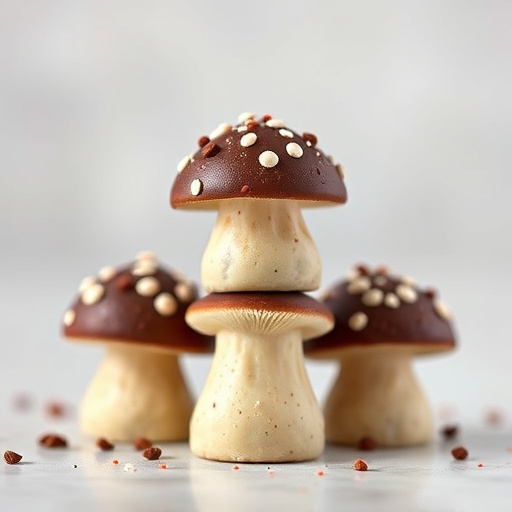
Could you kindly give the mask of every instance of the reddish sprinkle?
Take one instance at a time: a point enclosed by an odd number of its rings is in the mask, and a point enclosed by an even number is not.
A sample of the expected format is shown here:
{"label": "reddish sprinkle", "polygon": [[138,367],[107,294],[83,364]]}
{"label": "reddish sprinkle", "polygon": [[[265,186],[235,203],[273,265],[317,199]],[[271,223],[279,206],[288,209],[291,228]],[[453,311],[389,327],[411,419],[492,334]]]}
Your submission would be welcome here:
{"label": "reddish sprinkle", "polygon": [[248,131],[250,131],[260,124],[256,121],[252,120],[248,122],[247,122],[246,126],[247,126]]}
{"label": "reddish sprinkle", "polygon": [[166,469],[167,467],[167,465],[163,463],[159,465],[159,468],[162,469]]}
{"label": "reddish sprinkle", "polygon": [[317,476],[324,476],[324,472],[322,470],[318,470],[317,472]]}
{"label": "reddish sprinkle", "polygon": [[316,146],[318,140],[316,136],[313,134],[308,132],[304,132],[302,137],[305,141],[310,143],[312,147]]}
{"label": "reddish sprinkle", "polygon": [[216,144],[212,142],[208,142],[201,150],[201,152],[204,157],[209,158],[214,156],[219,152],[221,148]]}
{"label": "reddish sprinkle", "polygon": [[434,299],[436,296],[436,290],[433,288],[426,288],[424,291],[424,293],[427,298]]}
{"label": "reddish sprinkle", "polygon": [[388,267],[384,265],[380,265],[376,268],[375,273],[378,275],[384,276],[388,274],[389,272]]}
{"label": "reddish sprinkle", "polygon": [[119,463],[120,462],[116,459],[113,459],[112,462],[113,465],[118,465]]}
{"label": "reddish sprinkle", "polygon": [[243,194],[248,194],[250,191],[250,187],[247,185],[243,185],[240,191]]}
{"label": "reddish sprinkle", "polygon": [[238,470],[241,468],[237,465],[234,465],[233,468],[233,470],[237,471]]}
{"label": "reddish sprinkle", "polygon": [[210,142],[210,138],[206,136],[201,136],[198,140],[198,144],[200,148],[204,147],[205,146]]}
{"label": "reddish sprinkle", "polygon": [[272,119],[272,116],[268,114],[266,114],[262,116],[262,121],[265,122],[266,122]]}
{"label": "reddish sprinkle", "polygon": [[354,469],[357,471],[367,471],[368,469],[368,465],[365,461],[361,459],[357,459],[354,463]]}
{"label": "reddish sprinkle", "polygon": [[479,462],[478,467],[482,468],[480,467],[483,467],[483,465],[484,464],[480,463]]}
{"label": "reddish sprinkle", "polygon": [[356,266],[356,268],[357,272],[361,275],[366,276],[370,274],[370,271],[368,266],[364,264],[360,264]]}

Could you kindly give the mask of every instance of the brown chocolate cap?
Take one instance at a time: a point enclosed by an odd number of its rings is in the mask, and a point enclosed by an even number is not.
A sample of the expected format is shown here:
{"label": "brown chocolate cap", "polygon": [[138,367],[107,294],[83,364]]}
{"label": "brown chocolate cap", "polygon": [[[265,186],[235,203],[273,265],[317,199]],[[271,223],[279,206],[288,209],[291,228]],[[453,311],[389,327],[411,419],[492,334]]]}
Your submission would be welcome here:
{"label": "brown chocolate cap", "polygon": [[323,299],[324,304],[332,311],[335,317],[335,325],[332,331],[320,338],[312,340],[305,344],[305,352],[311,357],[331,357],[348,348],[367,348],[377,345],[389,345],[395,347],[403,347],[413,353],[427,353],[447,350],[455,347],[455,336],[452,326],[451,311],[438,299],[436,291],[429,289],[421,289],[409,278],[389,274],[384,266],[372,271],[367,266],[357,266],[349,277],[333,285],[326,293]]}
{"label": "brown chocolate cap", "polygon": [[213,340],[194,331],[187,325],[184,319],[186,308],[198,297],[195,285],[178,274],[161,266],[151,253],[141,253],[135,262],[117,267],[106,267],[100,270],[98,275],[85,278],[80,285],[79,294],[65,314],[63,320],[63,333],[66,338],[85,340],[123,342],[178,352],[208,352],[213,350]]}
{"label": "brown chocolate cap", "polygon": [[298,292],[264,292],[245,293],[238,293],[213,293],[194,302],[188,309],[186,316],[187,322],[204,334],[215,335],[218,331],[226,329],[242,332],[262,333],[266,335],[274,335],[294,329],[299,329],[303,340],[323,334],[332,328],[334,321],[333,315],[325,305],[308,295]]}
{"label": "brown chocolate cap", "polygon": [[346,202],[347,194],[344,182],[344,172],[341,165],[337,165],[316,146],[317,137],[309,132],[301,136],[289,128],[280,120],[265,116],[257,121],[252,114],[246,113],[239,117],[240,123],[235,126],[223,123],[208,137],[200,137],[199,142],[200,148],[193,154],[182,159],[178,166],[178,173],[171,189],[171,204],[173,208],[216,209],[216,201],[237,198],[281,199],[300,201],[304,207]]}

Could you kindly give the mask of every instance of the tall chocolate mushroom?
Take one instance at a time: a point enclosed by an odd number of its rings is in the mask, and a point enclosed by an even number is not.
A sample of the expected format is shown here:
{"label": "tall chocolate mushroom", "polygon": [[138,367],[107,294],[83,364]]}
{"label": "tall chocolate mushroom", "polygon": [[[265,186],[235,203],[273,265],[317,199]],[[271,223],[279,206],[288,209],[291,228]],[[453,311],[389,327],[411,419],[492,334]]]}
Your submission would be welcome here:
{"label": "tall chocolate mushroom", "polygon": [[104,357],[83,399],[80,410],[80,422],[83,433],[96,437],[106,437],[113,440],[128,441],[141,435],[155,441],[175,441],[188,439],[188,426],[194,403],[181,369],[177,354],[187,352],[198,353],[212,350],[212,338],[203,336],[189,328],[184,319],[186,309],[197,297],[196,286],[177,273],[160,265],[152,253],[140,253],[135,262],[117,267],[104,267],[97,275],[85,278],[80,285],[79,294],[63,316],[63,335],[70,340],[102,343],[105,347]]}
{"label": "tall chocolate mushroom", "polygon": [[327,290],[323,302],[334,313],[335,323],[334,329],[322,337],[307,342],[304,347],[306,355],[314,358],[333,359],[340,361],[340,371],[328,395],[324,408],[327,441],[355,446],[364,438],[371,438],[380,446],[402,446],[423,443],[431,439],[433,432],[433,422],[429,401],[413,370],[412,357],[451,350],[455,347],[455,336],[450,312],[432,289],[420,289],[410,278],[389,274],[384,266],[371,271],[367,266],[359,266],[346,278],[336,283]]}
{"label": "tall chocolate mushroom", "polygon": [[171,191],[171,204],[174,208],[218,210],[217,220],[202,260],[201,282],[210,295],[191,305],[185,317],[190,326],[205,334],[216,335],[215,354],[207,381],[194,410],[190,431],[190,447],[195,454],[209,459],[260,462],[281,462],[313,459],[321,453],[324,445],[323,418],[304,368],[303,340],[329,330],[333,324],[333,318],[325,307],[302,293],[318,288],[321,277],[321,260],[301,213],[301,207],[342,204],[347,198],[342,167],[317,148],[317,139],[311,132],[301,135],[287,127],[283,121],[266,116],[257,120],[253,114],[245,113],[240,116],[238,125],[221,124],[210,136],[199,138],[199,150],[181,161]]}
{"label": "tall chocolate mushroom", "polygon": [[287,127],[283,121],[266,116],[257,121],[251,113],[239,116],[240,123],[234,127],[226,123],[221,124],[209,137],[200,137],[198,150],[181,161],[171,190],[171,204],[174,208],[218,210],[217,220],[202,259],[201,276],[202,285],[209,292],[256,291],[305,291],[318,289],[321,278],[321,259],[301,213],[301,207],[323,206],[344,203],[347,199],[342,165],[337,165],[317,147],[317,137],[310,133],[299,134]]}

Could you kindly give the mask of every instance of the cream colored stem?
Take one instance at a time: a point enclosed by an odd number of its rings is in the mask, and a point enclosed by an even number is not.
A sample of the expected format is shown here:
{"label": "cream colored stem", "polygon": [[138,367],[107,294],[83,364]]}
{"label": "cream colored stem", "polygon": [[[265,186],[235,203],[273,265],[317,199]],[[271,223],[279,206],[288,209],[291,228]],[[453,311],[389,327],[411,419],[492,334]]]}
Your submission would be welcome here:
{"label": "cream colored stem", "polygon": [[188,425],[193,407],[193,403],[176,356],[150,350],[131,347],[121,343],[111,343],[106,349],[105,355],[91,383],[81,404],[80,419],[82,429],[85,434],[95,437],[105,437],[111,440],[130,441],[139,436],[144,436],[153,441],[173,441],[188,439]]}
{"label": "cream colored stem", "polygon": [[226,461],[265,462],[279,462],[308,460],[316,457],[322,452],[324,444],[324,433],[323,418],[304,367],[302,343],[298,329],[283,335],[268,337],[222,331],[217,336],[215,353],[208,379],[200,396],[192,417],[190,431],[190,445],[193,452],[203,458]]}
{"label": "cream colored stem", "polygon": [[393,446],[412,445],[426,442],[431,439],[433,431],[433,422],[429,403],[413,371],[410,354],[397,352],[390,354],[383,350],[374,354],[369,349],[342,356],[340,372],[328,396],[325,406],[326,436],[328,441],[355,446],[364,437],[371,437],[381,446]]}
{"label": "cream colored stem", "polygon": [[201,275],[203,287],[209,292],[254,291],[305,291],[317,289],[321,278],[321,261],[316,247],[306,226],[297,202],[282,200],[269,200],[235,199],[228,201],[221,201],[216,222],[202,260]]}

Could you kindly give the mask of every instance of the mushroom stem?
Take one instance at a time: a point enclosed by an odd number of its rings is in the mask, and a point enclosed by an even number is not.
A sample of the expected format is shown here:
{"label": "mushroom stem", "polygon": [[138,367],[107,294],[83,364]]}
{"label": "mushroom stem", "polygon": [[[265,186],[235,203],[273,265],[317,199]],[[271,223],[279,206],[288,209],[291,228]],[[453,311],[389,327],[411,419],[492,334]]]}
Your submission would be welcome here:
{"label": "mushroom stem", "polygon": [[429,403],[414,373],[410,353],[400,348],[378,347],[373,350],[365,349],[348,351],[340,357],[341,366],[340,371],[325,404],[326,439],[331,442],[356,446],[363,437],[371,437],[381,446],[395,446],[420,444],[430,440],[433,432],[433,421]]}
{"label": "mushroom stem", "polygon": [[171,441],[186,440],[188,436],[188,424],[193,408],[193,403],[176,355],[128,346],[122,343],[115,343],[106,347],[106,352],[93,380],[89,386],[81,405],[80,420],[83,432],[94,437],[100,436],[119,441],[131,441],[136,437],[143,436],[155,441]]}
{"label": "mushroom stem", "polygon": [[324,444],[324,426],[322,414],[310,384],[304,364],[301,334],[298,328],[278,335],[267,335],[221,331],[217,335],[215,353],[208,378],[196,405],[190,424],[190,444],[192,452],[201,457],[214,460],[249,462],[281,462],[313,459],[322,452]]}
{"label": "mushroom stem", "polygon": [[255,291],[305,291],[317,289],[321,278],[321,260],[313,240],[307,228],[297,201],[252,199],[243,198],[219,201],[219,210],[217,220],[202,259],[201,276],[203,286],[209,292]]}

